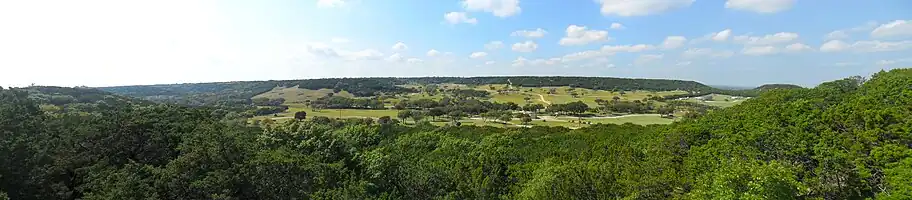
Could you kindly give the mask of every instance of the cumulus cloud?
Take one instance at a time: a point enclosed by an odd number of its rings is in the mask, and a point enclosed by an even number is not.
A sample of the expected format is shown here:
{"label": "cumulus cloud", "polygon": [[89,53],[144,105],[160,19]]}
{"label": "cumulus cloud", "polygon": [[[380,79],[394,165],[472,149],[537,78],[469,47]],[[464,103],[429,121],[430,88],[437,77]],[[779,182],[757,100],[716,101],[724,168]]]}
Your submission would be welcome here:
{"label": "cumulus cloud", "polygon": [[471,53],[469,57],[473,59],[478,59],[486,57],[488,54],[485,52],[475,52]]}
{"label": "cumulus cloud", "polygon": [[710,38],[714,41],[726,41],[731,35],[731,29],[726,29],[719,32],[711,34]]}
{"label": "cumulus cloud", "polygon": [[825,52],[834,52],[841,51],[845,50],[849,48],[849,44],[846,43],[840,40],[831,40],[821,45],[820,50],[820,51]]}
{"label": "cumulus cloud", "polygon": [[908,20],[896,20],[889,23],[881,25],[876,28],[871,32],[871,36],[877,38],[905,37],[912,36],[912,20],[906,21]]}
{"label": "cumulus cloud", "polygon": [[647,64],[652,62],[655,61],[661,60],[664,56],[663,54],[643,54],[645,55],[640,55],[634,62],[634,64],[639,65]]}
{"label": "cumulus cloud", "polygon": [[770,55],[778,53],[778,49],[776,47],[772,46],[753,46],[751,47],[746,47],[742,50],[742,54],[755,56],[766,55]]}
{"label": "cumulus cloud", "polygon": [[619,23],[612,23],[610,26],[611,29],[619,30],[623,29],[627,28],[626,27]]}
{"label": "cumulus cloud", "polygon": [[639,44],[635,45],[617,45],[613,46],[607,45],[602,47],[601,50],[604,53],[612,54],[618,52],[632,52],[630,53],[645,51],[654,49],[655,47],[651,45]]}
{"label": "cumulus cloud", "polygon": [[342,0],[317,0],[317,6],[323,8],[327,8],[340,7],[345,5],[345,2]]}
{"label": "cumulus cloud", "polygon": [[405,62],[412,64],[418,64],[423,62],[423,60],[416,58],[410,58]]}
{"label": "cumulus cloud", "polygon": [[559,58],[551,58],[549,59],[537,59],[531,60],[527,62],[529,65],[536,66],[550,65],[554,65],[560,62],[562,60]]}
{"label": "cumulus cloud", "polygon": [[725,7],[731,9],[749,11],[759,13],[774,13],[786,10],[792,8],[796,0],[728,0],[725,5]]}
{"label": "cumulus cloud", "polygon": [[544,35],[548,32],[543,29],[540,28],[533,30],[523,30],[515,31],[510,35],[512,36],[523,37],[531,39],[544,37]]}
{"label": "cumulus cloud", "polygon": [[520,66],[525,66],[528,61],[527,59],[521,56],[519,57],[513,61],[511,65],[515,67]]}
{"label": "cumulus cloud", "polygon": [[408,50],[408,46],[405,44],[401,42],[399,42],[395,44],[391,47],[392,50],[397,51],[403,51]]}
{"label": "cumulus cloud", "polygon": [[529,41],[524,41],[526,42],[516,43],[512,45],[512,50],[518,52],[530,52],[535,51],[538,47],[538,46],[535,42]]}
{"label": "cumulus cloud", "polygon": [[849,36],[846,32],[841,30],[836,30],[838,31],[833,31],[824,36],[825,41],[826,40],[830,40],[845,39],[849,37]]}
{"label": "cumulus cloud", "polygon": [[587,51],[578,52],[567,54],[561,57],[562,62],[571,62],[589,59],[605,56],[610,55],[601,51],[591,50]]}
{"label": "cumulus cloud", "polygon": [[791,44],[785,47],[785,51],[790,52],[801,52],[814,50],[811,47],[802,43],[793,43],[795,44]]}
{"label": "cumulus cloud", "polygon": [[607,31],[597,30],[588,30],[588,27],[582,26],[570,25],[566,30],[566,36],[560,39],[559,44],[564,46],[583,45],[593,43],[605,42],[610,39],[607,35]]}
{"label": "cumulus cloud", "polygon": [[486,60],[485,65],[491,65],[496,64],[496,61],[487,61]]}
{"label": "cumulus cloud", "polygon": [[690,61],[682,61],[677,63],[674,65],[679,66],[687,66],[693,63]]}
{"label": "cumulus cloud", "polygon": [[485,49],[490,50],[495,50],[503,47],[503,42],[499,41],[492,41],[484,45]]}
{"label": "cumulus cloud", "polygon": [[694,59],[692,58],[726,58],[730,57],[734,55],[734,51],[724,50],[716,50],[708,48],[691,48],[682,53],[682,57]]}
{"label": "cumulus cloud", "polygon": [[442,53],[434,49],[429,50],[426,54],[429,57],[433,57],[437,56],[441,54]]}
{"label": "cumulus cloud", "polygon": [[758,45],[758,46],[779,44],[788,43],[795,40],[800,36],[796,33],[784,32],[774,34],[766,35],[761,37],[743,36],[736,36],[734,41],[742,43],[746,45]]}
{"label": "cumulus cloud", "polygon": [[521,9],[519,5],[519,0],[464,0],[462,3],[464,8],[469,11],[478,11],[489,12],[496,16],[501,17],[507,17],[515,15],[520,13]]}
{"label": "cumulus cloud", "polygon": [[820,51],[825,52],[832,52],[849,51],[861,53],[864,52],[879,52],[900,51],[905,50],[912,49],[912,41],[907,41],[887,42],[875,40],[871,41],[858,41],[854,43],[850,44],[839,40],[833,40],[825,43],[820,47]]}
{"label": "cumulus cloud", "polygon": [[601,6],[601,13],[606,16],[611,15],[622,16],[626,17],[633,16],[642,16],[656,14],[668,11],[670,10],[682,8],[690,6],[695,0],[596,0]]}
{"label": "cumulus cloud", "polygon": [[663,41],[662,48],[665,49],[675,49],[680,47],[684,45],[684,44],[687,40],[686,37],[682,36],[669,36]]}
{"label": "cumulus cloud", "polygon": [[311,55],[329,58],[341,58],[347,60],[375,60],[380,59],[385,55],[379,51],[372,49],[366,49],[358,51],[350,51],[339,49],[334,48],[324,44],[318,43],[314,43],[306,46],[305,49]]}
{"label": "cumulus cloud", "polygon": [[465,12],[449,12],[444,14],[444,19],[447,23],[454,24],[464,23],[471,24],[476,24],[478,19],[469,17],[468,16]]}
{"label": "cumulus cloud", "polygon": [[398,53],[394,53],[385,59],[386,61],[393,62],[399,62],[403,60],[403,57]]}

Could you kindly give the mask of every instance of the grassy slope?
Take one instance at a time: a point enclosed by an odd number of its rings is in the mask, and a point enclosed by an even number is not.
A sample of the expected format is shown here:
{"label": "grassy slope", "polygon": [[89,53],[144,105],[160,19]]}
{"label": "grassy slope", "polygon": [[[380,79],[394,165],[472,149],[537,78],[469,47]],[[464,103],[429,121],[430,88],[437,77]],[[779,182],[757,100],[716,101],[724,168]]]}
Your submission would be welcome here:
{"label": "grassy slope", "polygon": [[[286,102],[291,104],[298,103],[302,103],[309,99],[312,100],[325,96],[329,93],[333,93],[332,89],[326,89],[314,90],[306,89],[295,87],[290,87],[286,88],[282,87],[277,87],[272,90],[255,96],[252,98],[258,98],[263,97],[272,99],[279,98],[284,98]],[[342,91],[334,95],[345,97],[352,97],[354,96],[346,91]]]}

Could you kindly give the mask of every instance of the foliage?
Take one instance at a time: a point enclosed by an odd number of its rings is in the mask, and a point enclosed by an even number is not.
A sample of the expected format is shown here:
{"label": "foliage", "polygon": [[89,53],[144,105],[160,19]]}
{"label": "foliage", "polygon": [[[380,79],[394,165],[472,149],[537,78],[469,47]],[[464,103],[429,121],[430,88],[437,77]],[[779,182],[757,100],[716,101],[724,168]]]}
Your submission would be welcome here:
{"label": "foliage", "polygon": [[[94,111],[42,111],[26,89],[0,89],[0,198],[19,199],[875,199],[910,199],[912,184],[912,68],[874,74],[870,80],[851,78],[824,83],[809,89],[772,90],[734,107],[707,111],[704,115],[667,125],[594,125],[573,130],[561,127],[501,128],[486,126],[432,126],[427,123],[400,125],[393,119],[331,119],[324,117],[266,123],[260,127],[228,122],[213,113],[216,108],[152,104],[99,105]],[[589,109],[582,102],[558,105],[565,112],[585,112]],[[491,117],[514,119],[508,110],[489,110]],[[444,112],[452,119],[466,117],[462,108]],[[429,116],[433,109],[404,110],[414,120],[414,112]],[[667,102],[669,107],[684,106],[688,103]]]}

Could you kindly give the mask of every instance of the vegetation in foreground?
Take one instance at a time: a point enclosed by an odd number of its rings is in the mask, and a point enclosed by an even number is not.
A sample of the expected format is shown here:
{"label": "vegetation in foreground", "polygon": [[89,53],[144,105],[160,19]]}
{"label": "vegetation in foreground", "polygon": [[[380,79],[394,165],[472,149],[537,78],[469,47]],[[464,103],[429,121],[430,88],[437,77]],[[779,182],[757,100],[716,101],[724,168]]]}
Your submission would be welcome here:
{"label": "vegetation in foreground", "polygon": [[572,130],[564,128],[540,127],[528,128],[400,126],[388,117],[377,120],[334,120],[327,118],[266,124],[262,128],[245,126],[243,120],[210,109],[114,100],[103,96],[101,101],[80,102],[77,110],[67,104],[56,110],[44,110],[21,89],[0,90],[0,197],[17,199],[623,199],[912,199],[912,87],[912,69],[903,69],[875,74],[870,81],[854,78],[824,83],[813,89],[772,90],[742,104],[669,125],[602,125]]}

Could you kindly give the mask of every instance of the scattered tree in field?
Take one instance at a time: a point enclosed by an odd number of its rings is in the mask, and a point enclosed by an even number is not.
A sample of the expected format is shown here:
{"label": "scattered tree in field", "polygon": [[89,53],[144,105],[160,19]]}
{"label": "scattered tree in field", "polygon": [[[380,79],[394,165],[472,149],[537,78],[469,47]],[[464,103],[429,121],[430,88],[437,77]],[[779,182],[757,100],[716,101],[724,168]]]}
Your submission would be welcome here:
{"label": "scattered tree in field", "polygon": [[512,114],[508,113],[503,113],[498,119],[502,122],[504,126],[507,126],[509,124],[513,117]]}
{"label": "scattered tree in field", "polygon": [[306,119],[307,113],[304,111],[297,111],[299,112],[295,112],[294,117],[297,120],[302,120]]}
{"label": "scattered tree in field", "polygon": [[522,123],[525,125],[529,125],[532,121],[532,117],[528,115],[523,115],[521,118]]}
{"label": "scattered tree in field", "polygon": [[388,125],[386,124],[391,124],[392,122],[392,120],[390,116],[381,116],[383,117],[379,117],[377,121],[379,124]]}
{"label": "scattered tree in field", "polygon": [[411,110],[402,110],[398,112],[397,117],[402,120],[403,120],[403,122],[409,118],[413,117],[412,116],[413,111]]}

